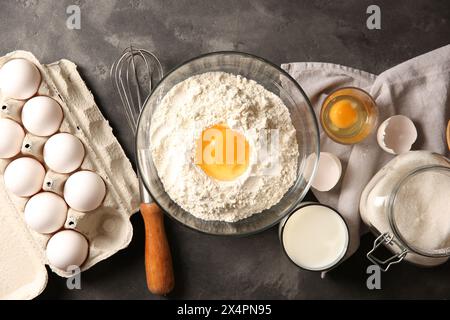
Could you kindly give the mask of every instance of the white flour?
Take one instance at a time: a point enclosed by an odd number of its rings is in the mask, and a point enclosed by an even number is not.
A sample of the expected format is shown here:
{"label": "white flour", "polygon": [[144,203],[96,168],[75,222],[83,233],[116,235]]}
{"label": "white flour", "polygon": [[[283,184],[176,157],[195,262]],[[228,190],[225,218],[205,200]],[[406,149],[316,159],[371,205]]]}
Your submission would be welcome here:
{"label": "white flour", "polygon": [[[280,98],[252,80],[222,72],[212,72],[193,76],[174,86],[166,95],[154,113],[150,130],[152,155],[158,174],[167,193],[175,202],[188,212],[199,218],[206,220],[237,221],[276,205],[297,179],[298,149],[295,129],[292,124],[289,111]],[[194,163],[195,155],[195,143],[203,130],[219,123],[226,123],[231,129],[242,133],[250,144],[249,166],[245,172],[233,181],[218,181],[208,176]],[[266,133],[270,129],[272,139],[276,139],[277,145],[273,143],[267,154],[263,153]]]}

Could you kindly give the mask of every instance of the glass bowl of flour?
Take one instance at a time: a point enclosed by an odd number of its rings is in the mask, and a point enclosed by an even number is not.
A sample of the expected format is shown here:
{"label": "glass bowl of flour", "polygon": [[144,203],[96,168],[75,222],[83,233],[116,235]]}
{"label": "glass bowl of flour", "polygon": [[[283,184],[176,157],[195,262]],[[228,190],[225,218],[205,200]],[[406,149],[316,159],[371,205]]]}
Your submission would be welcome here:
{"label": "glass bowl of flour", "polygon": [[319,134],[317,120],[308,98],[298,83],[279,67],[261,58],[249,54],[237,52],[217,52],[200,56],[185,62],[164,77],[146,101],[139,121],[136,142],[139,173],[147,190],[155,201],[170,217],[195,230],[214,235],[247,235],[262,231],[276,224],[292,210],[308,192],[317,161],[311,165],[311,159],[318,159],[319,149]]}

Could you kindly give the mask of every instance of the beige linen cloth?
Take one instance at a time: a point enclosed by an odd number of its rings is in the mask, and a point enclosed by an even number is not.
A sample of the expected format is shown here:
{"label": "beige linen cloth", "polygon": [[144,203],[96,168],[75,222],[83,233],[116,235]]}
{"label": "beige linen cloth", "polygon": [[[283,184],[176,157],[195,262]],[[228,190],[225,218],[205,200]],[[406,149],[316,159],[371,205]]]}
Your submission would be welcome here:
{"label": "beige linen cloth", "polygon": [[[322,102],[331,91],[339,87],[350,86],[360,87],[370,93],[377,103],[379,110],[379,124],[392,115],[401,114],[409,117],[414,123],[418,131],[418,139],[411,149],[416,150],[429,150],[448,156],[445,134],[445,128],[450,116],[450,44],[398,65],[384,72],[377,76],[366,72],[335,64],[323,63],[291,63],[281,65],[302,87],[311,101],[318,120]],[[343,145],[333,142],[324,132],[319,123],[321,151],[331,152],[340,158],[343,166],[343,173],[339,184],[329,192],[312,191],[320,202],[336,208],[344,217],[349,225],[350,233],[350,246],[347,255],[353,254],[359,246],[360,235],[366,230],[360,218],[359,211],[359,201],[361,192],[372,177],[381,167],[394,157],[381,149],[378,145],[376,139],[376,131],[369,137],[361,143],[351,146]]]}

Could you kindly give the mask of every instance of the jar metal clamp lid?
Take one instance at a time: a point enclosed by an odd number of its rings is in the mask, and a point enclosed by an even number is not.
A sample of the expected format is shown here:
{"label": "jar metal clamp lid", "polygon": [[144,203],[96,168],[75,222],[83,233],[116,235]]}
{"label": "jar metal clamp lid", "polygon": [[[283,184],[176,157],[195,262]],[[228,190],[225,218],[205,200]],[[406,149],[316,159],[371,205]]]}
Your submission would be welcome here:
{"label": "jar metal clamp lid", "polygon": [[[376,265],[383,271],[387,271],[391,265],[400,263],[404,258],[408,252],[408,249],[407,249],[395,239],[394,235],[386,232],[380,235],[376,238],[374,242],[373,247],[366,255],[369,260]],[[388,258],[383,260],[375,256],[375,252],[382,244],[395,246],[400,249],[400,252]]]}
{"label": "jar metal clamp lid", "polygon": [[[408,184],[412,181],[416,182],[427,177],[425,175],[436,174],[442,174],[450,179],[450,168],[445,166],[433,165],[422,166],[412,171],[397,183],[389,197],[388,202],[388,221],[392,232],[385,232],[380,234],[375,240],[372,248],[366,255],[369,260],[381,268],[379,269],[386,272],[392,265],[400,263],[404,259],[408,253],[414,253],[425,257],[434,258],[450,257],[450,248],[446,242],[438,248],[434,247],[420,246],[413,241],[412,236],[408,231],[410,225],[403,220],[399,225],[396,216],[396,205],[406,200],[410,197]],[[377,258],[375,253],[382,244],[389,248],[393,249],[394,254],[386,259]],[[423,213],[420,209],[412,212],[407,221],[408,222],[423,218],[419,215]],[[434,229],[430,228],[423,231],[426,235],[433,235]],[[450,190],[443,190],[443,192],[449,192]],[[418,213],[418,217],[413,216]]]}

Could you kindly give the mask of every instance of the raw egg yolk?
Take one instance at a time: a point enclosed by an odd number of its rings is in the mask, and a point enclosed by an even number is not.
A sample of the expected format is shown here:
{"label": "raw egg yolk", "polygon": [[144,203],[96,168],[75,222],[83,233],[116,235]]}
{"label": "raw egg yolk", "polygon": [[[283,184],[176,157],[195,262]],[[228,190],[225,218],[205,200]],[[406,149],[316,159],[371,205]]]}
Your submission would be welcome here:
{"label": "raw egg yolk", "polygon": [[332,124],[341,129],[349,128],[354,125],[357,121],[357,116],[358,118],[357,112],[353,106],[351,101],[344,99],[333,104],[329,112],[329,117]]}
{"label": "raw egg yolk", "polygon": [[209,176],[218,180],[227,181],[233,180],[240,176],[247,169],[249,162],[249,143],[242,134],[229,128],[226,124],[217,124],[202,131],[201,137],[197,140],[196,151],[196,156],[195,163]]}

